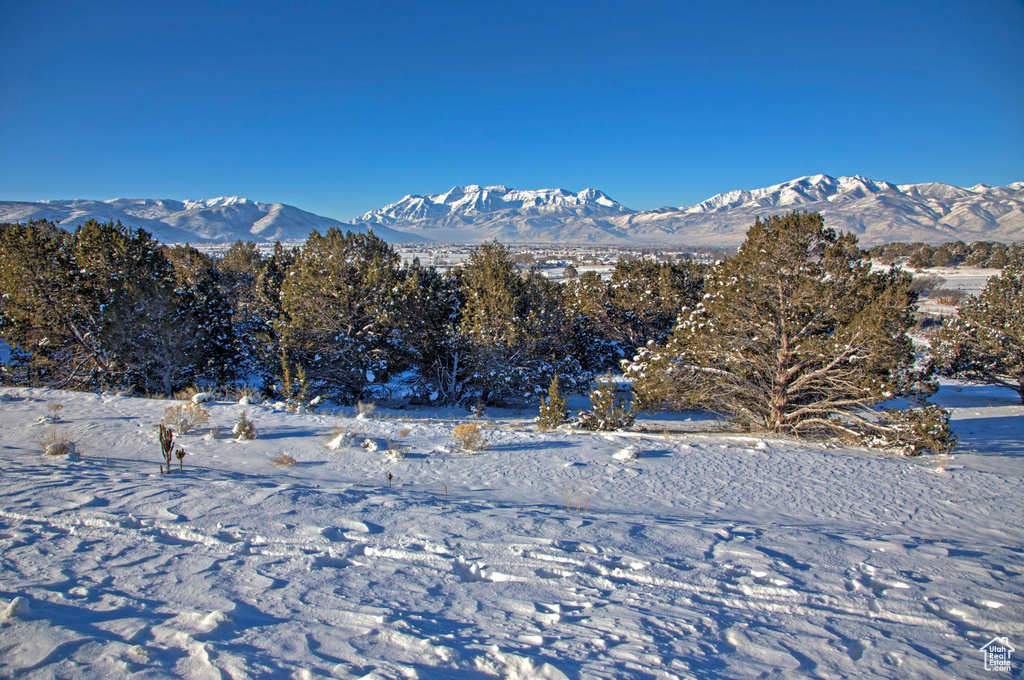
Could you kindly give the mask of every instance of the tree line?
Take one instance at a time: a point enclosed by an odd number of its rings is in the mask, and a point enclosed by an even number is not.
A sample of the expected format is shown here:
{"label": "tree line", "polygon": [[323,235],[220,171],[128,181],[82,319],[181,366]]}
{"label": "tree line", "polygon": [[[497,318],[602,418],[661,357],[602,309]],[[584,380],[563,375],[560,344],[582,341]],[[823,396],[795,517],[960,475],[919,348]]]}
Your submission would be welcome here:
{"label": "tree line", "polygon": [[556,373],[570,389],[583,389],[596,374],[612,369],[647,341],[664,341],[674,325],[677,305],[698,298],[705,273],[697,263],[620,262],[607,282],[590,271],[566,287],[543,277],[537,268],[517,266],[510,250],[496,241],[477,247],[463,266],[445,273],[414,261],[403,266],[397,253],[373,233],[313,232],[303,246],[289,249],[277,243],[272,253],[263,256],[254,243],[236,242],[218,259],[186,246],[163,246],[145,232],[90,220],[70,234],[45,221],[5,225],[0,239],[0,332],[13,357],[2,374],[7,383],[73,389],[112,389],[132,387],[144,393],[170,394],[193,383],[255,383],[269,395],[287,399],[324,394],[343,404],[398,395],[428,403],[528,405]]}
{"label": "tree line", "polygon": [[936,245],[895,242],[874,246],[868,252],[870,257],[884,264],[892,264],[903,261],[912,269],[925,269],[933,267],[949,267],[964,266],[982,268],[1002,269],[1012,262],[1024,259],[1024,242],[1010,244],[988,241],[975,241],[969,244],[963,241],[956,241]]}
{"label": "tree line", "polygon": [[551,384],[583,393],[601,373],[623,370],[630,379],[632,411],[695,409],[716,412],[745,428],[803,436],[821,433],[910,450],[950,448],[953,442],[946,411],[926,403],[939,374],[1012,387],[1024,397],[1021,262],[1013,259],[981,295],[965,303],[932,340],[932,351],[923,356],[910,339],[918,293],[904,270],[874,268],[854,237],[826,229],[819,214],[795,213],[756,221],[736,255],[714,265],[638,260],[619,262],[607,281],[591,270],[562,284],[546,279],[537,268],[518,265],[511,250],[495,241],[477,247],[463,265],[445,272],[401,259],[389,245],[371,233],[313,232],[303,246],[261,254],[254,244],[237,242],[219,259],[185,246],[164,247],[143,231],[89,221],[70,234],[47,222],[3,226],[0,242],[0,335],[12,350],[2,378],[10,384],[80,389],[134,388],[145,393],[169,394],[189,384],[258,384],[267,395],[298,403],[323,394],[342,404],[399,397],[419,403],[536,406]]}

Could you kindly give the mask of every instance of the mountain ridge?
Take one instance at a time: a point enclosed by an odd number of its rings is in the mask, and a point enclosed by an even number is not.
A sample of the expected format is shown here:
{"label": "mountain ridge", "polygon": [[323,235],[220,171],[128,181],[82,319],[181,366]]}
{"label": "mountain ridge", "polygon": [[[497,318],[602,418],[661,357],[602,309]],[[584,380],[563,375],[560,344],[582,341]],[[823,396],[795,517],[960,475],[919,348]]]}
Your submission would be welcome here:
{"label": "mountain ridge", "polygon": [[144,228],[162,242],[302,241],[315,229],[322,232],[331,227],[360,232],[371,230],[389,243],[424,242],[476,244],[495,239],[508,244],[566,245],[731,246],[740,244],[756,218],[798,210],[822,213],[826,226],[856,234],[863,247],[894,241],[935,243],[982,240],[1012,242],[1024,240],[1024,181],[996,187],[980,184],[965,188],[938,182],[897,184],[856,175],[835,177],[819,173],[752,190],[738,189],[717,194],[695,205],[637,211],[624,206],[594,187],[575,192],[560,188],[521,190],[501,185],[463,185],[438,194],[410,195],[345,223],[280,203],[261,203],[236,196],[180,201],[169,199],[53,200],[34,202],[0,201],[0,222],[45,218],[69,230],[91,217],[102,221],[119,220],[127,226]]}
{"label": "mountain ridge", "polygon": [[[114,198],[103,201],[80,199],[46,200],[35,202],[0,201],[0,222],[26,222],[32,219],[47,219],[70,231],[91,218],[102,222],[119,221],[126,227],[146,229],[156,240],[166,243],[190,243],[248,241],[270,242],[279,240],[289,242],[304,241],[314,229],[323,232],[332,227],[350,231],[365,232],[371,227],[348,224],[280,203],[263,203],[236,196],[196,200]],[[418,240],[406,234],[400,234],[382,225],[374,230],[377,235],[391,243]]]}
{"label": "mountain ridge", "polygon": [[594,188],[575,193],[562,189],[516,190],[500,185],[482,187],[478,185],[457,186],[442,194],[410,195],[395,203],[367,213],[349,223],[386,226],[433,241],[460,243],[480,243],[494,238],[508,243],[627,245],[739,245],[756,218],[797,210],[822,213],[827,225],[856,234],[863,245],[895,241],[939,243],[952,240],[1024,240],[1024,181],[996,188],[981,184],[966,188],[941,183],[897,184],[856,175],[835,177],[817,173],[755,190],[734,190],[718,194],[694,206],[666,207],[641,211],[630,210]]}

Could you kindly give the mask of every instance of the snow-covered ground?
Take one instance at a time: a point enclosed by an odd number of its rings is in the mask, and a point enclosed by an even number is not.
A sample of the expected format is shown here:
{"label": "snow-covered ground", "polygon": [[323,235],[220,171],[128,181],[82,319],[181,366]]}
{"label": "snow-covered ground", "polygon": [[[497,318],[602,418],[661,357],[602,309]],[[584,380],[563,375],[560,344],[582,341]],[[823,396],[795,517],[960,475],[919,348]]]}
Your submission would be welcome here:
{"label": "snow-covered ground", "polygon": [[[1024,646],[1024,409],[1009,390],[947,384],[936,399],[952,408],[963,451],[938,472],[934,461],[790,440],[708,433],[703,420],[644,421],[645,434],[536,433],[527,414],[490,413],[486,452],[452,451],[450,433],[465,414],[430,411],[379,411],[367,420],[337,413],[291,414],[260,406],[214,403],[208,425],[175,441],[185,448],[184,474],[162,475],[156,428],[168,401],[25,389],[0,389],[0,676],[23,678],[426,678],[1019,677],[1024,660],[1014,659],[1011,674],[988,674],[980,648],[997,635]],[[42,456],[40,442],[54,426],[76,440],[82,459]],[[240,443],[226,437],[243,407],[257,426],[259,439]],[[57,425],[36,424],[54,403],[63,404]],[[404,460],[387,459],[388,443],[407,449]],[[351,445],[329,443],[346,429],[354,434]],[[636,461],[617,461],[616,452],[641,451]],[[272,464],[284,452],[297,462],[287,468]]]}

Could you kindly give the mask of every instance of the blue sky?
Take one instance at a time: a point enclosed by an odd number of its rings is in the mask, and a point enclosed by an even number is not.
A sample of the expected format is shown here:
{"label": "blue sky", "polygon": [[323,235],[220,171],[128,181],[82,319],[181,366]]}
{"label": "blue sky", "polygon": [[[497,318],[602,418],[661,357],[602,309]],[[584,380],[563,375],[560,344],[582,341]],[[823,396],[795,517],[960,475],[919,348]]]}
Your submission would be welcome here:
{"label": "blue sky", "polygon": [[632,209],[692,205],[718,192],[761,187],[809,174],[860,175],[899,183],[937,181],[960,185],[1024,181],[1024,3],[1010,0],[817,2],[485,2],[361,0],[357,2],[65,2],[0,0],[0,31],[5,49],[0,65],[0,200],[120,197],[194,199],[230,195],[290,204],[343,221],[412,194],[440,193],[457,184],[502,184],[518,188],[598,188]]}

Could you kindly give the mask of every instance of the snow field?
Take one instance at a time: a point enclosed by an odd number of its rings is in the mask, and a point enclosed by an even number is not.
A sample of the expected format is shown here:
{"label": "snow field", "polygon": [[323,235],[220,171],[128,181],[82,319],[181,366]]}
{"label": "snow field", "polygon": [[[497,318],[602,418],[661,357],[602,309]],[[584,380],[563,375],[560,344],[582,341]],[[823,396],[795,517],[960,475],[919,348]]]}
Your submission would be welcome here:
{"label": "snow field", "polygon": [[[984,387],[941,391],[964,428],[965,451],[936,473],[934,463],[796,441],[693,431],[655,434],[532,433],[527,413],[485,422],[490,449],[470,454],[452,450],[452,414],[395,411],[361,419],[333,414],[289,414],[263,406],[211,403],[208,426],[174,440],[187,451],[182,475],[160,475],[156,426],[169,401],[7,388],[0,414],[0,674],[21,677],[429,678],[984,677],[979,648],[995,635],[1024,638],[1024,564],[1020,444],[1024,439],[1024,410]],[[57,426],[73,434],[83,458],[41,456],[39,420],[50,403],[64,403]],[[243,407],[255,423],[260,438],[243,442],[211,437],[211,427],[227,432]],[[387,443],[409,447],[404,459],[388,459]],[[287,468],[271,464],[283,452],[297,461]],[[992,408],[996,414],[990,440],[982,427]],[[375,452],[359,446],[367,438],[382,443]],[[639,457],[618,461],[614,455],[630,449]]]}

